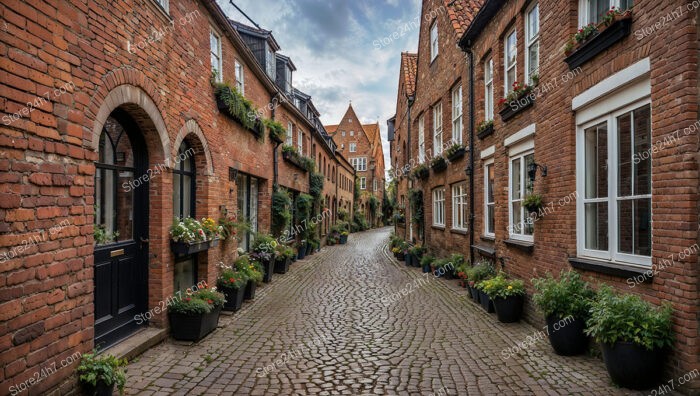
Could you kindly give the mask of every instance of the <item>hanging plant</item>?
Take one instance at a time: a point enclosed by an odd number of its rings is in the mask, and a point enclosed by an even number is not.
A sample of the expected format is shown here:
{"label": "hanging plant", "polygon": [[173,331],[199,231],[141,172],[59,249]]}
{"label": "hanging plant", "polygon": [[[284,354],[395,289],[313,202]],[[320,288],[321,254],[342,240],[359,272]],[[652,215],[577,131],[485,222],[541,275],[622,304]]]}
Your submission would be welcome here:
{"label": "hanging plant", "polygon": [[530,194],[524,198],[522,202],[522,206],[526,208],[529,213],[538,213],[543,205],[542,200],[542,196],[538,194]]}
{"label": "hanging plant", "polygon": [[309,193],[318,201],[321,199],[323,190],[324,182],[324,177],[321,173],[312,172],[310,178],[310,182]]}
{"label": "hanging plant", "polygon": [[250,101],[240,94],[236,89],[225,83],[217,83],[215,86],[215,94],[218,108],[223,112],[241,124],[245,128],[252,132],[260,141],[264,141],[265,124],[258,114],[260,114]]}
{"label": "hanging plant", "polygon": [[283,125],[276,121],[271,120],[269,119],[264,120],[264,125],[268,128],[269,132],[269,136],[271,140],[277,143],[281,143],[284,142],[287,136],[286,131],[283,126]]}
{"label": "hanging plant", "polygon": [[411,207],[412,217],[411,221],[420,228],[422,228],[424,222],[423,201],[423,195],[422,191],[418,190],[409,190],[409,200]]}
{"label": "hanging plant", "polygon": [[290,209],[292,202],[289,194],[286,189],[277,189],[272,196],[271,210],[272,212],[272,232],[274,236],[279,236],[287,229],[291,222],[292,216]]}

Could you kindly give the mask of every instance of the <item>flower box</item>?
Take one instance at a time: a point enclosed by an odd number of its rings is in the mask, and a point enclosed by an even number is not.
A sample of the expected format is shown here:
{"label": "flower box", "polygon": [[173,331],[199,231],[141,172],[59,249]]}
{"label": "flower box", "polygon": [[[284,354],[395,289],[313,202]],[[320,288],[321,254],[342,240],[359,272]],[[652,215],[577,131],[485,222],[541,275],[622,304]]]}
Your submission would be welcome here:
{"label": "flower box", "polygon": [[218,321],[221,308],[214,308],[211,312],[197,315],[186,315],[178,313],[169,312],[170,332],[172,337],[177,340],[197,342],[213,331],[218,325]]}
{"label": "flower box", "polygon": [[570,70],[574,70],[610,47],[627,36],[631,33],[632,17],[632,13],[626,13],[617,17],[608,27],[589,38],[565,58],[564,60],[569,66]]}
{"label": "flower box", "polygon": [[305,167],[301,162],[298,157],[298,156],[291,152],[287,151],[283,151],[283,159],[298,168],[304,171],[308,171]]}
{"label": "flower box", "polygon": [[[185,242],[178,242],[171,240],[170,243],[171,251],[177,255],[181,256],[195,254],[210,249],[210,247],[218,245],[218,239],[208,241],[202,241],[189,243]],[[215,241],[215,245],[211,244]]]}
{"label": "flower box", "polygon": [[483,291],[482,290],[478,290],[479,296],[479,300],[483,309],[487,312],[489,313],[493,313],[495,312],[495,308],[493,302],[489,296]]}
{"label": "flower box", "polygon": [[256,282],[252,280],[248,280],[247,284],[245,288],[244,299],[247,300],[252,300],[255,298],[255,294],[257,286]]}
{"label": "flower box", "polygon": [[508,102],[506,102],[504,107],[499,111],[502,121],[505,122],[516,116],[519,113],[531,107],[535,104],[535,98],[532,92],[528,92],[517,98]]}
{"label": "flower box", "polygon": [[442,157],[436,157],[431,163],[431,168],[432,168],[434,172],[439,172],[443,171],[447,169],[447,161]]}
{"label": "flower box", "polygon": [[417,169],[416,168],[415,175],[417,178],[422,180],[428,178],[429,174],[429,169],[426,167],[422,167]]}
{"label": "flower box", "polygon": [[224,294],[226,298],[226,302],[224,304],[224,310],[236,312],[239,311],[242,306],[245,294],[246,287],[241,287],[236,289],[230,288],[221,288],[220,291]]}
{"label": "flower box", "polygon": [[342,245],[346,244],[348,239],[348,235],[343,235],[342,233],[340,236],[339,243]]}
{"label": "flower box", "polygon": [[263,266],[264,270],[263,282],[266,283],[270,283],[272,278],[272,275],[274,271],[274,258],[267,260],[262,260],[261,265]]}
{"label": "flower box", "polygon": [[466,148],[463,146],[459,148],[454,150],[450,150],[446,153],[447,157],[448,160],[453,161],[454,161],[464,156],[466,152]]}
{"label": "flower box", "polygon": [[290,263],[290,259],[287,257],[280,256],[275,259],[274,269],[274,273],[281,274],[285,274],[288,272]]}
{"label": "flower box", "polygon": [[477,137],[481,140],[482,140],[491,135],[494,133],[494,126],[495,125],[491,124],[478,131],[477,132]]}

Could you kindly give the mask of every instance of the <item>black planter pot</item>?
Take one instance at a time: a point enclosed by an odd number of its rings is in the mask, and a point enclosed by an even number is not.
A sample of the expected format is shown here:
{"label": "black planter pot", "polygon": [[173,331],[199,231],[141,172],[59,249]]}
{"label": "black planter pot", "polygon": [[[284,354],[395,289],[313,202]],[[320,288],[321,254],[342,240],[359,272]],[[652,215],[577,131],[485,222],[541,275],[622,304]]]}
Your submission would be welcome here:
{"label": "black planter pot", "polygon": [[506,103],[504,108],[499,112],[503,122],[505,122],[516,116],[519,113],[529,108],[535,104],[535,95],[531,92],[512,101]]}
{"label": "black planter pot", "polygon": [[658,384],[662,377],[665,353],[664,349],[658,349],[650,351],[639,345],[627,342],[618,342],[612,345],[602,344],[603,355],[607,370],[611,378],[616,384],[630,389],[639,390],[643,390],[648,389]]}
{"label": "black planter pot", "polygon": [[488,295],[484,292],[480,290],[479,291],[479,297],[480,303],[483,309],[489,313],[491,313],[495,312],[495,308],[493,302]]}
{"label": "black planter pot", "polygon": [[247,286],[247,285],[238,289],[222,288],[221,290],[224,294],[227,300],[224,305],[224,310],[236,312],[240,310],[242,306]]}
{"label": "black planter pot", "polygon": [[255,281],[249,280],[245,288],[244,299],[247,300],[252,300],[255,298],[255,294],[257,286],[257,284]]}
{"label": "black planter pot", "polygon": [[264,270],[263,282],[266,283],[270,283],[272,279],[272,275],[274,271],[274,259],[270,259],[270,260],[263,261],[262,263]]}
{"label": "black planter pot", "polygon": [[397,252],[396,257],[399,261],[405,261],[405,257],[404,253],[398,253]]}
{"label": "black planter pot", "polygon": [[429,169],[427,168],[420,168],[415,174],[418,179],[426,179],[429,175]]}
{"label": "black planter pot", "polygon": [[309,243],[307,243],[306,250],[306,255],[309,256],[313,254],[313,245],[312,245]]}
{"label": "black planter pot", "polygon": [[306,250],[307,249],[299,247],[301,248],[298,248],[297,258],[300,260],[302,260],[305,258],[306,252]]}
{"label": "black planter pot", "polygon": [[278,258],[275,262],[274,269],[274,273],[281,274],[286,274],[289,268],[290,263],[290,259],[282,257],[283,258]]}
{"label": "black planter pot", "polygon": [[115,384],[110,385],[106,385],[103,381],[98,381],[95,387],[91,384],[81,383],[81,387],[84,394],[92,396],[112,396],[114,392]]}
{"label": "black planter pot", "polygon": [[469,288],[472,299],[475,303],[480,304],[480,295],[479,291],[475,288],[471,286],[468,285],[468,290]]}
{"label": "black planter pot", "polygon": [[339,241],[340,244],[342,245],[346,244],[348,239],[348,235],[343,235],[341,234]]}
{"label": "black planter pot", "polygon": [[[193,243],[177,242],[171,240],[170,243],[171,251],[177,255],[189,255],[197,253],[208,250],[212,246],[211,243],[213,241],[205,241]],[[217,245],[219,240],[216,240]]]}
{"label": "black planter pot", "polygon": [[412,264],[413,257],[412,254],[409,253],[404,255],[405,257],[405,265],[407,266],[411,266]]}
{"label": "black planter pot", "polygon": [[491,125],[490,125],[477,133],[477,136],[479,139],[483,139],[493,134],[494,130],[494,127],[492,123]]}
{"label": "black planter pot", "polygon": [[422,272],[425,273],[430,273],[431,271],[430,265],[425,265],[423,266],[422,267]]}
{"label": "black planter pot", "polygon": [[441,158],[437,160],[433,163],[431,163],[431,168],[432,168],[434,172],[439,172],[443,171],[447,169],[447,161],[443,158],[439,157]]}
{"label": "black planter pot", "polygon": [[462,147],[458,149],[454,151],[454,152],[447,156],[447,159],[451,161],[454,161],[464,156],[466,152],[466,148],[464,147]]}
{"label": "black planter pot", "polygon": [[196,342],[202,339],[217,327],[221,308],[216,308],[209,313],[191,316],[177,313],[169,312],[170,330],[171,336],[177,340],[186,341],[191,341]]}
{"label": "black planter pot", "polygon": [[420,268],[421,266],[420,261],[421,263],[422,257],[423,256],[419,256],[415,255],[414,254],[412,263],[413,267]]}
{"label": "black planter pot", "polygon": [[492,300],[498,319],[501,323],[511,323],[518,322],[522,316],[524,300],[523,296],[513,296],[505,298],[497,298]]}
{"label": "black planter pot", "polygon": [[561,318],[554,315],[550,315],[546,319],[550,343],[557,354],[564,356],[572,356],[584,353],[588,350],[590,338],[584,332],[585,326],[585,321],[578,319],[568,322],[561,322]]}

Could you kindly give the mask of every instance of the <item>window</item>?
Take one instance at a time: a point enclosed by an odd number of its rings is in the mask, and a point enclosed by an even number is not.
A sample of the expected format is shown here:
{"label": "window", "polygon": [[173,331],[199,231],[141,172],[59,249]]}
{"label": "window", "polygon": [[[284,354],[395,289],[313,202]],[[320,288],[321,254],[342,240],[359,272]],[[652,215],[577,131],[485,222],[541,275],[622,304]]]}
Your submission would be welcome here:
{"label": "window", "polygon": [[526,80],[530,83],[534,83],[532,77],[539,74],[539,4],[535,3],[529,10],[527,14],[525,30],[526,34],[526,43],[527,51],[525,61]]}
{"label": "window", "polygon": [[516,32],[514,29],[510,34],[506,36],[504,44],[505,51],[504,64],[505,70],[504,91],[507,95],[513,88],[513,84],[517,81],[517,70],[516,66],[517,62],[517,45]]}
{"label": "window", "polygon": [[356,143],[350,143],[349,146],[349,151],[351,152],[355,152],[357,151],[357,147]]}
{"label": "window", "polygon": [[[179,149],[179,154],[178,158],[186,158],[185,160],[178,163],[173,170],[173,207],[174,217],[181,219],[188,217],[196,218],[195,211],[195,195],[196,191],[195,172],[195,163],[192,155],[195,151],[183,142]],[[197,261],[195,256],[190,255],[177,259],[174,266],[174,290],[184,290],[192,285],[196,283],[197,275],[196,267]]]}
{"label": "window", "polygon": [[579,255],[646,266],[651,266],[652,215],[651,202],[651,157],[643,160],[639,153],[651,153],[651,113],[650,104],[646,101],[628,106],[579,126],[577,139],[578,155],[578,192],[583,199],[577,200],[578,224],[578,247]]}
{"label": "window", "polygon": [[462,144],[462,85],[454,89],[452,93],[452,136],[453,144]]}
{"label": "window", "polygon": [[342,137],[345,137],[346,136],[346,132],[344,131],[341,132]]}
{"label": "window", "polygon": [[460,183],[453,186],[452,191],[452,229],[466,231],[468,222],[467,199],[467,187],[466,183]]}
{"label": "window", "polygon": [[373,179],[373,191],[375,191],[375,193],[378,189],[378,183],[377,179]]}
{"label": "window", "polygon": [[522,202],[525,197],[533,192],[533,185],[530,181],[527,170],[529,165],[534,163],[534,153],[530,151],[510,157],[509,215],[509,230],[510,238],[529,241],[533,241],[534,224],[526,209],[522,208]]}
{"label": "window", "polygon": [[360,180],[360,188],[361,190],[365,190],[366,188],[366,177],[361,177]]}
{"label": "window", "polygon": [[286,144],[289,146],[293,146],[293,126],[292,122],[288,122],[287,135],[286,140]]}
{"label": "window", "polygon": [[350,131],[350,136],[354,136],[354,131]]}
{"label": "window", "polygon": [[167,14],[169,11],[169,0],[154,0],[159,6],[163,8],[163,9]]}
{"label": "window", "polygon": [[433,225],[438,226],[445,226],[445,188],[438,188],[433,191]]}
{"label": "window", "polygon": [[235,68],[236,88],[238,92],[242,95],[245,93],[245,86],[244,69],[242,64],[237,60],[235,62]]}
{"label": "window", "polygon": [[435,59],[438,55],[439,50],[438,39],[438,30],[437,21],[435,21],[431,27],[430,32],[430,44],[431,62],[435,60]]}
{"label": "window", "polygon": [[348,123],[352,123],[352,118],[348,118]]}
{"label": "window", "polygon": [[[293,82],[292,80],[293,76],[291,67],[287,66],[289,67],[285,67],[285,87],[287,94],[291,94],[293,90]],[[296,106],[299,107],[299,105]]]}
{"label": "window", "polygon": [[494,116],[494,97],[493,74],[493,59],[491,58],[485,62],[484,69],[485,91],[485,112],[484,121],[493,120]]}
{"label": "window", "polygon": [[220,36],[212,30],[210,33],[210,49],[211,67],[212,73],[216,76],[215,78],[218,83],[223,81],[222,71],[221,42]]}
{"label": "window", "polygon": [[351,162],[352,166],[357,170],[355,171],[366,171],[367,169],[367,158],[365,157],[361,157],[357,158],[351,158]]}
{"label": "window", "polygon": [[443,139],[442,138],[442,104],[438,103],[433,109],[433,147],[434,155],[437,156],[441,154],[442,152]]}
{"label": "window", "polygon": [[598,24],[602,21],[602,17],[606,14],[611,7],[615,7],[619,9],[624,10],[631,8],[633,4],[633,0],[579,0],[580,7],[579,8],[579,22],[580,26],[584,26],[590,23]]}
{"label": "window", "polygon": [[272,47],[266,42],[266,71],[268,76],[274,80],[276,77],[276,56],[274,51]]}
{"label": "window", "polygon": [[253,236],[258,231],[258,179],[245,174],[239,173],[236,181],[237,193],[238,218],[249,222],[250,226],[249,232],[242,232],[239,236],[239,246],[248,251],[251,248]]}
{"label": "window", "polygon": [[303,149],[304,135],[303,131],[299,128],[297,128],[297,150],[299,154],[303,155]]}
{"label": "window", "polygon": [[421,115],[419,119],[418,136],[419,149],[418,158],[419,163],[425,162],[425,130],[424,115]]}
{"label": "window", "polygon": [[485,217],[484,222],[484,234],[487,236],[495,236],[495,204],[494,189],[495,173],[493,159],[485,165],[484,177],[485,189],[484,188],[485,208],[484,213]]}

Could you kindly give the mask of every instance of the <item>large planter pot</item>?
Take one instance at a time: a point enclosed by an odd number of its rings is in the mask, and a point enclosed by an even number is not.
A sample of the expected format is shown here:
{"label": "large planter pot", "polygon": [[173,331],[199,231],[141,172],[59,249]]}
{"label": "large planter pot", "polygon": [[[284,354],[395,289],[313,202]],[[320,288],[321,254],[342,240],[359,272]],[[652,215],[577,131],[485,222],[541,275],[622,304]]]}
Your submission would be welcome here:
{"label": "large planter pot", "polygon": [[309,243],[307,243],[306,248],[306,255],[309,256],[313,254],[313,245]]}
{"label": "large planter pot", "polygon": [[412,263],[413,267],[420,268],[421,266],[420,261],[421,263],[422,257],[423,256],[413,255],[413,259]]}
{"label": "large planter pot", "polygon": [[297,258],[300,260],[304,259],[306,255],[306,248],[304,247],[299,247],[298,249]]}
{"label": "large planter pot", "polygon": [[424,265],[422,268],[422,272],[425,273],[429,273],[431,272],[431,268],[430,265]]}
{"label": "large planter pot", "polygon": [[281,257],[282,258],[277,258],[274,265],[274,273],[281,274],[286,274],[289,268],[290,263],[290,259],[289,258]]}
{"label": "large planter pot", "polygon": [[409,253],[408,254],[404,254],[405,260],[405,264],[406,266],[410,266],[412,265],[413,255]]}
{"label": "large planter pot", "polygon": [[563,322],[561,318],[555,315],[549,315],[546,319],[550,344],[558,355],[571,356],[582,354],[588,350],[590,338],[583,332],[586,326],[585,321],[579,319]]}
{"label": "large planter pot", "polygon": [[245,294],[246,288],[247,285],[237,289],[225,288],[219,289],[225,294],[226,301],[224,305],[224,310],[236,312],[240,310],[242,306]]}
{"label": "large planter pot", "polygon": [[266,260],[262,262],[262,267],[263,265],[264,271],[263,282],[266,283],[270,283],[272,278],[272,275],[274,271],[274,259],[269,259],[271,260]]}
{"label": "large planter pot", "polygon": [[484,292],[480,290],[478,290],[480,303],[483,309],[489,313],[491,313],[495,312],[495,308],[493,302],[488,295]]}
{"label": "large planter pot", "polygon": [[257,286],[257,284],[255,281],[249,280],[245,288],[244,299],[247,300],[251,300],[255,298],[255,294]]}
{"label": "large planter pot", "polygon": [[501,323],[512,323],[517,322],[521,319],[523,310],[524,298],[523,296],[511,296],[506,298],[497,298],[492,300],[498,319]]}
{"label": "large planter pot", "polygon": [[401,261],[405,261],[405,257],[404,253],[400,252],[401,253],[397,253],[396,256],[397,260]]}
{"label": "large planter pot", "polygon": [[475,303],[480,304],[480,294],[478,290],[476,288],[469,285],[468,286],[468,290],[469,288],[472,299]]}
{"label": "large planter pot", "polygon": [[197,342],[214,330],[217,326],[221,308],[215,308],[211,313],[196,315],[185,315],[178,313],[169,312],[170,330],[171,336],[177,340]]}
{"label": "large planter pot", "polygon": [[348,235],[343,235],[341,234],[339,241],[340,244],[342,245],[346,244],[348,239]]}
{"label": "large planter pot", "polygon": [[630,389],[639,390],[643,390],[648,389],[659,383],[663,372],[665,351],[662,349],[658,349],[650,351],[639,345],[628,342],[618,342],[612,345],[606,344],[602,344],[603,355],[607,370],[611,378],[616,384]]}
{"label": "large planter pot", "polygon": [[96,386],[81,382],[81,387],[85,395],[96,396],[112,396],[114,392],[115,384],[109,385],[105,384],[102,380],[98,380]]}

